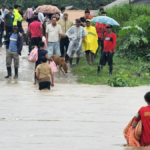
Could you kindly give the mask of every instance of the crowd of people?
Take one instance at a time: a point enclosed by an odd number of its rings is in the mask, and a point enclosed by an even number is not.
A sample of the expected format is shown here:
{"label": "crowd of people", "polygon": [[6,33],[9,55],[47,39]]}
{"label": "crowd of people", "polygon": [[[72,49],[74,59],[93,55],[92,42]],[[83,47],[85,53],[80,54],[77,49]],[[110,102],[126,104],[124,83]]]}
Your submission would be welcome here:
{"label": "crowd of people", "polygon": [[[18,78],[19,56],[21,52],[24,42],[24,31],[22,25],[23,18],[28,22],[28,31],[29,51],[29,55],[31,51],[36,45],[39,48],[38,53],[38,59],[35,68],[41,63],[40,58],[44,56],[49,62],[52,55],[56,55],[64,58],[66,62],[70,62],[70,67],[74,67],[72,63],[75,52],[77,56],[76,61],[76,66],[80,65],[79,64],[81,51],[84,50],[86,59],[89,65],[94,65],[94,60],[97,56],[97,54],[101,46],[101,54],[100,63],[97,70],[98,74],[100,72],[103,66],[105,66],[107,61],[110,68],[109,71],[109,75],[112,75],[113,67],[113,57],[114,51],[116,44],[116,35],[112,31],[112,25],[106,25],[102,23],[96,23],[95,27],[91,25],[91,19],[94,17],[90,14],[90,10],[88,9],[85,10],[85,14],[79,18],[75,19],[75,25],[69,18],[69,14],[65,11],[65,7],[62,7],[60,13],[50,14],[45,14],[37,11],[38,5],[33,8],[28,8],[24,14],[21,10],[21,6],[15,4],[13,9],[11,6],[9,9],[6,9],[6,5],[3,4],[1,10],[1,18],[0,16],[1,21],[0,28],[1,33],[0,40],[1,44],[3,32],[6,31],[5,40],[6,47],[7,51],[6,58],[7,74],[6,78],[9,78],[11,75],[11,63],[13,58],[14,60],[15,74],[14,78]],[[102,16],[106,16],[106,12],[104,10],[104,5],[100,4],[100,12]],[[44,42],[45,44],[41,50],[41,46]],[[46,40],[46,41],[43,41],[44,35]],[[89,58],[91,54],[91,59]]]}

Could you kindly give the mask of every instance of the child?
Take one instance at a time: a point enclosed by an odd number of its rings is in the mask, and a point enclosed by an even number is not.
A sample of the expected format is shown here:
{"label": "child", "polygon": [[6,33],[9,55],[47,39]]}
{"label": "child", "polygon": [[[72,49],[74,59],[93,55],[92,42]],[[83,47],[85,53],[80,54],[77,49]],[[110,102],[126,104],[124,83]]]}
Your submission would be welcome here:
{"label": "child", "polygon": [[45,45],[44,42],[40,42],[39,44],[38,55],[38,60],[36,62],[36,68],[40,63],[41,65],[41,57],[44,56],[47,58],[47,53],[48,53],[46,49],[45,51],[45,47],[44,49]]}
{"label": "child", "polygon": [[150,92],[149,92],[144,96],[146,103],[149,105],[145,107],[142,107],[137,114],[134,119],[134,121],[132,125],[133,128],[135,128],[140,120],[142,121],[142,127],[143,125],[142,130],[142,134],[141,141],[140,145],[143,146],[149,146],[150,144]]}
{"label": "child", "polygon": [[[44,56],[47,58],[47,53],[48,53],[44,48],[45,45],[44,42],[40,42],[39,44],[38,55],[38,59],[35,64],[35,70],[36,68],[40,63],[41,65],[41,57]],[[35,80],[34,84],[36,84],[36,73],[35,76]]]}
{"label": "child", "polygon": [[[50,84],[53,88],[54,86],[54,77],[53,72],[49,64],[47,64],[47,58],[44,56],[41,57],[41,63],[43,64],[38,65],[36,69],[36,78],[38,79],[39,83],[39,90],[45,89],[46,88],[50,90]],[[52,79],[52,83],[51,81]]]}

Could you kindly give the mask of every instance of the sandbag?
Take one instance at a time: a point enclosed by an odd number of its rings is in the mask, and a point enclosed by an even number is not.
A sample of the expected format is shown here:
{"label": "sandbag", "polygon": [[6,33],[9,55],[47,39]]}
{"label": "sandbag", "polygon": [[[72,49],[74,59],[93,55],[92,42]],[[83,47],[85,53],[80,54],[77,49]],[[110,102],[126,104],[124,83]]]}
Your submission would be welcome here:
{"label": "sandbag", "polygon": [[135,130],[135,138],[139,141],[140,141],[142,134],[142,121],[139,121],[139,122],[136,127]]}
{"label": "sandbag", "polygon": [[123,132],[125,139],[126,139],[129,146],[135,146],[140,147],[140,141],[142,133],[142,121],[139,121],[138,125],[137,125],[135,129],[134,127],[133,129],[132,124],[134,120],[134,117],[125,128]]}

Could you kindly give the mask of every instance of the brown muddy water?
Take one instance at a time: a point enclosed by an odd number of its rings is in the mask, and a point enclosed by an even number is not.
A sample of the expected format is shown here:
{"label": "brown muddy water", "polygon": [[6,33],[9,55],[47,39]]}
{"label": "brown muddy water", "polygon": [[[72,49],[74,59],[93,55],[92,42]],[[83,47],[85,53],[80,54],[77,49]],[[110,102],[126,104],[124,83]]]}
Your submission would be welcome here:
{"label": "brown muddy water", "polygon": [[[143,99],[143,95],[149,90],[149,86],[136,87],[132,88],[112,88],[108,86],[100,85],[90,85],[78,84],[75,82],[76,76],[73,76],[70,72],[68,76],[61,76],[56,75],[56,83],[54,88],[50,91],[47,90],[39,91],[37,86],[33,85],[34,64],[27,61],[27,49],[26,46],[20,60],[21,60],[19,72],[19,81],[9,80],[5,80],[4,77],[6,73],[5,64],[5,49],[0,49],[0,61],[1,65],[0,76],[0,101],[1,99],[0,108],[0,150],[149,150],[150,148],[140,148],[128,147],[122,133],[124,128],[130,120],[137,112],[140,107],[146,105]],[[62,80],[58,79],[62,77]]]}

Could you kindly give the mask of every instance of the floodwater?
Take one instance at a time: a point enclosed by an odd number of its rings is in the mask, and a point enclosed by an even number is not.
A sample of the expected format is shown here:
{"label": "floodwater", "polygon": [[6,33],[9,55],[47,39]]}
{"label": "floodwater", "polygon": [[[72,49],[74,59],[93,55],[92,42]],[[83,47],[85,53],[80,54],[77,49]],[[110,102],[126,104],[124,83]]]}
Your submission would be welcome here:
{"label": "floodwater", "polygon": [[[19,81],[28,81],[33,83],[34,81],[34,75],[35,67],[35,63],[31,62],[28,61],[28,47],[26,46],[24,46],[21,57],[20,58],[19,76],[18,82]],[[57,72],[55,75],[55,82],[58,83],[74,83],[76,80],[77,76],[71,74],[70,69],[66,75],[63,75],[62,72],[60,76]],[[0,51],[0,62],[1,66],[0,75],[0,81],[6,81],[4,77],[5,77],[7,73],[6,70],[6,51],[3,46],[2,50],[1,48]],[[12,71],[14,75],[14,67],[12,67]]]}
{"label": "floodwater", "polygon": [[[124,128],[130,120],[136,113],[141,106],[146,105],[143,99],[143,95],[149,90],[149,86],[136,87],[132,88],[114,88],[103,85],[91,85],[77,84],[75,81],[75,77],[70,73],[66,76],[61,75],[56,77],[57,81],[54,88],[50,91],[47,90],[39,92],[38,87],[33,84],[34,64],[27,61],[27,48],[24,48],[24,51],[21,57],[21,62],[19,72],[19,80],[17,81],[12,80],[8,81],[3,78],[6,73],[5,66],[5,49],[0,49],[0,61],[1,65],[0,76],[0,88],[1,86],[0,95],[0,150],[149,150],[150,148],[138,148],[128,147],[122,133]],[[59,76],[62,80],[58,80]],[[67,82],[70,77],[71,79]]]}

